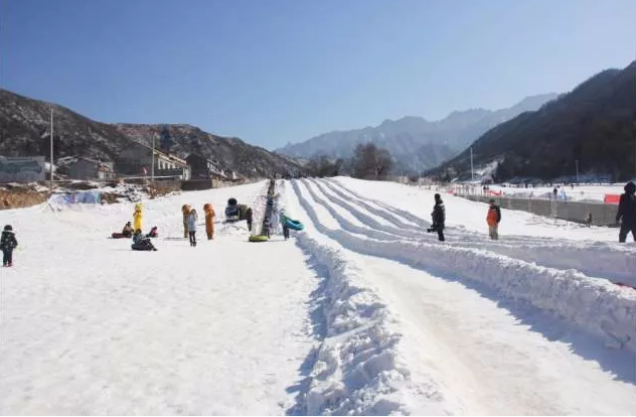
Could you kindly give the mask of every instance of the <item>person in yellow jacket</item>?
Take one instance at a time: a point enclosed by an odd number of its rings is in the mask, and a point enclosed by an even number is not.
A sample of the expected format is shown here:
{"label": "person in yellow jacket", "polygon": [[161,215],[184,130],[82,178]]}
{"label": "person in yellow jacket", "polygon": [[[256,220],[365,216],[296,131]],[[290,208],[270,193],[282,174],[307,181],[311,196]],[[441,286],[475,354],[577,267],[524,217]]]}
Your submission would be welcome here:
{"label": "person in yellow jacket", "polygon": [[214,237],[214,222],[215,212],[211,203],[206,203],[203,208],[204,209],[206,225],[206,231],[208,240],[212,240]]}
{"label": "person in yellow jacket", "polygon": [[143,217],[143,207],[141,203],[137,203],[136,205],[135,203],[135,208],[133,216],[133,229],[136,230],[140,230],[142,229]]}
{"label": "person in yellow jacket", "polygon": [[189,233],[188,220],[191,209],[191,206],[185,203],[182,207],[183,222],[184,232],[184,238],[189,238]]}

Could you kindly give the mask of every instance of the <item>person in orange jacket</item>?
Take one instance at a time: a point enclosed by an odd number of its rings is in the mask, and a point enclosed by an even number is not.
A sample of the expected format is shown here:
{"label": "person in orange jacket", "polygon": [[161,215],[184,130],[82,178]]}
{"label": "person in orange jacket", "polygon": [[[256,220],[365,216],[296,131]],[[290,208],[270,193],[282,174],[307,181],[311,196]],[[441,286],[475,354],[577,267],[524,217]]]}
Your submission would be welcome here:
{"label": "person in orange jacket", "polygon": [[184,238],[189,238],[189,234],[188,219],[191,209],[190,205],[186,204],[185,203],[182,207],[183,222],[184,232]]}
{"label": "person in orange jacket", "polygon": [[215,212],[211,203],[206,203],[203,208],[204,209],[206,225],[206,231],[208,240],[212,240],[214,237],[214,224]]}
{"label": "person in orange jacket", "polygon": [[498,239],[498,226],[501,220],[501,214],[500,207],[496,205],[494,199],[490,199],[490,205],[488,211],[486,220],[489,227],[489,234],[491,239],[496,240]]}

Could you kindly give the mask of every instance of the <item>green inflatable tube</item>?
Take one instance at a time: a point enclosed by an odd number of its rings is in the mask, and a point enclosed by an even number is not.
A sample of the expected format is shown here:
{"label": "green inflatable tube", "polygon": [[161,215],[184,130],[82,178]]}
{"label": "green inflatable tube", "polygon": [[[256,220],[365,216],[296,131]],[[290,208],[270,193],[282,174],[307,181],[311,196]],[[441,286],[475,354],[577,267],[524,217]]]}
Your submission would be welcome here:
{"label": "green inflatable tube", "polygon": [[250,236],[249,239],[250,242],[267,242],[269,239],[270,238],[264,235],[259,235],[257,236]]}

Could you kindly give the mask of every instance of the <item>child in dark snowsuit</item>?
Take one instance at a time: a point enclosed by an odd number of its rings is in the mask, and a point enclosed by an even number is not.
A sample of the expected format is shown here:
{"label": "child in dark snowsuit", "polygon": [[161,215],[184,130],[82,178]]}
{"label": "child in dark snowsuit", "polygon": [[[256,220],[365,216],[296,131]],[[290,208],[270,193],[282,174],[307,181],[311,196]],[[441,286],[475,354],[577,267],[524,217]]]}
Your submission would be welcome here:
{"label": "child in dark snowsuit", "polygon": [[141,230],[137,229],[133,236],[133,242],[132,249],[140,251],[155,251],[157,250],[153,244],[148,236],[144,236]]}
{"label": "child in dark snowsuit", "polygon": [[11,225],[6,225],[0,239],[0,248],[3,254],[3,267],[12,267],[12,255],[13,251],[18,245],[16,238]]}

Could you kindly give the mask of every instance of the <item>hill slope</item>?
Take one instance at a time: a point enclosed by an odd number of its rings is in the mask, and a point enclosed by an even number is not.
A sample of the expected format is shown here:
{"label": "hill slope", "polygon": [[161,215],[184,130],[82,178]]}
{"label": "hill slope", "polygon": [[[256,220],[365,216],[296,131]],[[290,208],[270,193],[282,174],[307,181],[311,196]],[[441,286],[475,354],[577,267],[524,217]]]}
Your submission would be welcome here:
{"label": "hill slope", "polygon": [[350,157],[356,145],[361,143],[372,142],[381,147],[388,149],[396,160],[398,169],[414,172],[419,172],[427,168],[431,168],[452,157],[462,150],[490,128],[510,119],[525,111],[537,109],[547,102],[557,97],[557,94],[547,94],[527,98],[510,108],[494,111],[475,109],[452,113],[443,120],[431,122],[419,117],[407,117],[397,120],[386,120],[379,126],[347,131],[336,131],[318,136],[301,143],[287,145],[276,152],[294,157],[310,158],[314,156],[323,154],[333,157]]}
{"label": "hill slope", "polygon": [[28,98],[5,90],[0,90],[0,155],[19,156],[49,155],[50,131],[50,109],[54,108],[54,148],[55,158],[70,156],[84,156],[106,160],[113,160],[120,151],[134,142],[151,143],[153,133],[160,139],[156,146],[184,157],[193,152],[198,153],[214,161],[220,170],[230,170],[242,177],[268,177],[278,173],[302,169],[299,165],[291,159],[248,144],[239,139],[216,136],[189,125],[169,125],[107,124],[94,121],[62,106]]}
{"label": "hill slope", "polygon": [[[488,131],[473,144],[474,163],[479,166],[495,160],[502,161],[497,171],[498,179],[508,179],[517,176],[551,179],[559,177],[576,175],[576,161],[578,161],[580,173],[610,175],[615,181],[634,177],[635,164],[634,115],[636,99],[636,61],[622,70],[614,69],[601,72],[581,84],[569,93],[546,105],[538,111],[525,113]],[[436,173],[447,172],[449,168],[459,174],[470,169],[470,154],[467,150],[442,166]]]}

